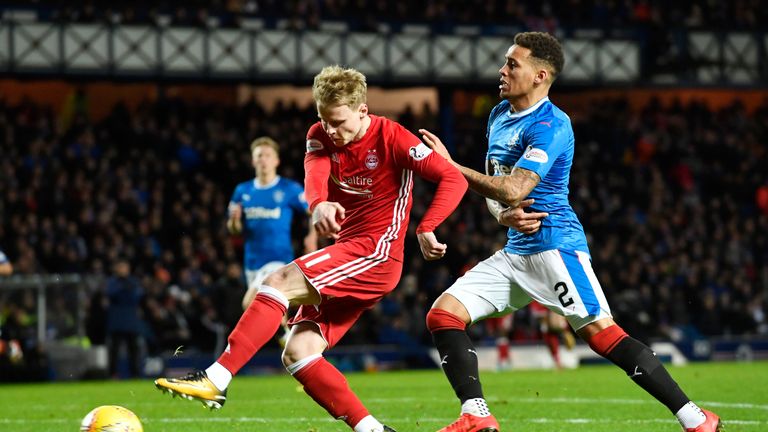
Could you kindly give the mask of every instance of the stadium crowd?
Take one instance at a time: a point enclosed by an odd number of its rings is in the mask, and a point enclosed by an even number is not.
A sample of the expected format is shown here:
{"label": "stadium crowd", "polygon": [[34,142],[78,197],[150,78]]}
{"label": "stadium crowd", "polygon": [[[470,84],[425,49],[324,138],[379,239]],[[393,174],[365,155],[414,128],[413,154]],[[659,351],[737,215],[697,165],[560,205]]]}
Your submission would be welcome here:
{"label": "stadium crowd", "polygon": [[[141,303],[142,331],[150,353],[173,352],[179,345],[206,352],[217,349],[242,312],[242,245],[225,231],[228,196],[237,183],[253,177],[248,148],[251,138],[268,134],[281,144],[281,175],[302,180],[305,130],[317,119],[314,107],[285,102],[268,111],[254,101],[238,107],[197,103],[172,98],[144,103],[132,110],[118,104],[106,119],[88,119],[85,103],[69,117],[27,100],[13,106],[0,101],[0,244],[19,274],[76,272],[109,278],[116,263],[126,258],[145,295]],[[739,102],[717,112],[698,102],[663,105],[656,101],[635,112],[625,99],[607,99],[573,115],[577,151],[572,172],[571,201],[589,236],[596,271],[619,322],[639,338],[696,338],[702,335],[768,335],[768,155],[768,102],[750,114]],[[458,275],[502,246],[506,232],[489,216],[483,199],[472,192],[436,234],[448,242],[448,255],[440,261],[426,262],[421,258],[413,230],[425,208],[432,185],[417,182],[401,286],[362,319],[341,344],[396,343],[406,347],[430,344],[423,318],[432,302]],[[470,113],[456,115],[454,130],[439,130],[435,113],[407,110],[394,116],[413,132],[421,126],[453,139],[456,159],[480,169],[485,156],[485,120],[493,102],[486,102]],[[30,292],[0,292],[0,320],[6,332],[34,325],[35,307]],[[108,302],[104,283],[95,286],[82,308],[88,311],[88,335],[93,343],[104,343]],[[49,303],[50,323],[61,337],[73,333],[74,314],[54,297]],[[513,339],[532,337],[523,310]],[[483,326],[474,326],[475,337],[486,337]]]}
{"label": "stadium crowd", "polygon": [[343,23],[350,31],[380,31],[382,24],[398,28],[404,23],[429,24],[434,31],[451,31],[457,25],[517,27],[534,30],[553,31],[561,29],[588,28],[612,31],[643,30],[655,26],[660,29],[673,24],[693,28],[730,29],[762,29],[768,20],[765,9],[756,1],[714,2],[682,2],[673,4],[656,0],[609,1],[605,0],[495,0],[491,1],[417,0],[362,1],[358,0],[228,0],[175,2],[171,1],[114,1],[105,6],[93,1],[74,3],[46,0],[37,0],[32,2],[6,2],[5,9],[36,10],[39,19],[68,22],[90,22],[192,26],[242,26],[245,19],[256,18],[264,20],[268,26],[279,26],[297,29],[316,29],[324,22]]}

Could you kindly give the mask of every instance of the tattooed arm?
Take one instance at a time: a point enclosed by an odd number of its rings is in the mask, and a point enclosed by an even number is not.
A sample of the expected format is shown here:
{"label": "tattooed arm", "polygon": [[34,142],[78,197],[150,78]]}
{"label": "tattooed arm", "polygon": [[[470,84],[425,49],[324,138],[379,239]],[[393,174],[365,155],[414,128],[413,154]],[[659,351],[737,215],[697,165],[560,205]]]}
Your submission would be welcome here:
{"label": "tattooed arm", "polygon": [[451,160],[452,163],[457,166],[469,183],[469,188],[483,196],[505,204],[511,207],[517,207],[528,195],[540,181],[538,174],[529,170],[520,168],[513,168],[512,172],[507,176],[489,176],[458,164]]}
{"label": "tattooed arm", "polygon": [[535,172],[520,168],[513,168],[511,175],[493,176],[484,174],[458,164],[454,161],[441,141],[436,135],[424,129],[420,129],[424,142],[431,148],[459,169],[469,183],[469,188],[483,196],[512,207],[517,207],[541,180]]}

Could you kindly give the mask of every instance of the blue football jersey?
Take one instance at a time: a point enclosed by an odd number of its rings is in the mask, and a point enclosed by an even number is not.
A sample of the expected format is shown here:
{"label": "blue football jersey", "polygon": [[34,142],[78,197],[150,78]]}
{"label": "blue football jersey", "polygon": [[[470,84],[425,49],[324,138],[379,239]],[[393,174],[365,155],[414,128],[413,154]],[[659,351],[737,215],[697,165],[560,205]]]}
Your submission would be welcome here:
{"label": "blue football jersey", "polygon": [[575,139],[569,117],[546,97],[522,112],[513,112],[508,101],[503,101],[492,110],[487,127],[488,149],[486,160],[487,170],[495,175],[508,175],[514,166],[538,173],[541,180],[528,197],[535,200],[532,209],[550,214],[543,220],[540,230],[532,235],[523,234],[510,228],[505,249],[508,253],[526,255],[556,249],[565,249],[589,252],[583,228],[568,201],[569,175],[573,160]]}
{"label": "blue football jersey", "polygon": [[291,239],[291,224],[294,215],[306,215],[308,207],[302,186],[296,182],[278,176],[271,184],[263,186],[259,185],[256,179],[241,183],[235,188],[230,204],[241,204],[243,211],[244,260],[246,270],[257,270],[267,263],[273,261],[290,262],[294,257]]}

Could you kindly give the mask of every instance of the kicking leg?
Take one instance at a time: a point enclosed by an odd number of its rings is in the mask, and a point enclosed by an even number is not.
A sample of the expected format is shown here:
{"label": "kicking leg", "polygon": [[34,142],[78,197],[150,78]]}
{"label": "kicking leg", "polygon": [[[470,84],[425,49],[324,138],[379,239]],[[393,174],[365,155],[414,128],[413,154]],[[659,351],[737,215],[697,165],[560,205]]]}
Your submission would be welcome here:
{"label": "kicking leg", "polygon": [[216,362],[204,371],[198,371],[181,378],[158,378],[154,384],[162,391],[180,395],[185,398],[201,400],[208,407],[217,409],[222,407],[226,399],[226,389],[232,378],[276,332],[289,304],[319,304],[320,297],[316,290],[309,285],[300,270],[294,264],[288,264],[267,277],[257,294],[229,336],[227,347]]}

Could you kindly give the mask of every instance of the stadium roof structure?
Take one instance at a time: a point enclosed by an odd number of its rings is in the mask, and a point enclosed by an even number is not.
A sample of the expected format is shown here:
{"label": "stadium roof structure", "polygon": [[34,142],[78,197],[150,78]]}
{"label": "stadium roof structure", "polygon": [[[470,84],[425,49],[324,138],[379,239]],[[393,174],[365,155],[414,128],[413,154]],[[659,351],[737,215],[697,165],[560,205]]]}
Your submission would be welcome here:
{"label": "stadium roof structure", "polygon": [[[322,67],[329,64],[349,65],[363,71],[373,83],[406,85],[463,84],[496,78],[503,53],[512,42],[511,38],[466,32],[450,35],[425,32],[363,33],[332,31],[299,31],[256,28],[210,28],[0,21],[0,72],[13,77],[36,76],[56,76],[145,79],[231,80],[257,82],[305,83]],[[679,55],[648,63],[648,55],[640,41],[629,39],[607,39],[592,37],[587,33],[563,39],[567,65],[561,78],[564,84],[615,86],[659,84],[706,86],[751,86],[768,82],[767,34],[746,33],[687,32]]]}

